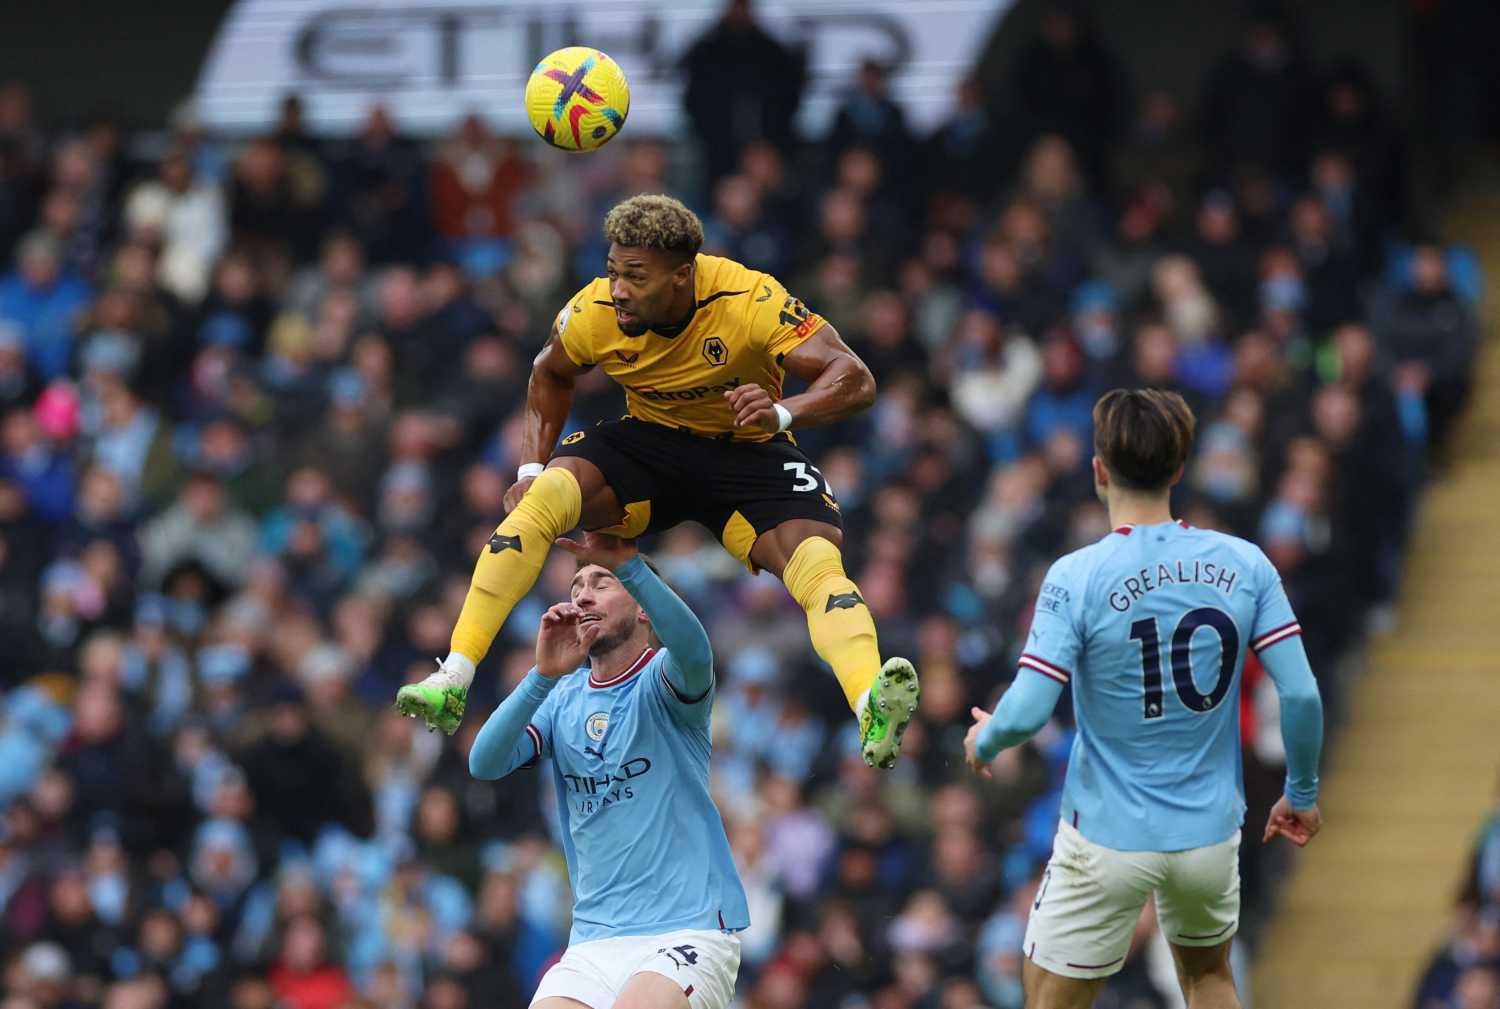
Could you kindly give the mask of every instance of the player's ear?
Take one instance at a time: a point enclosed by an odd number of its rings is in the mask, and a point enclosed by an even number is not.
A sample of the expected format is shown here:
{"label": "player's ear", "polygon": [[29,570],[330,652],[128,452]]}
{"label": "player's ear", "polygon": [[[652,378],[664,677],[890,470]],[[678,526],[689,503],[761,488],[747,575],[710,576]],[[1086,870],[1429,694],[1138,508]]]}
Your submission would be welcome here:
{"label": "player's ear", "polygon": [[1181,480],[1185,472],[1186,463],[1179,466],[1171,479],[1168,485],[1170,487],[1176,486]]}
{"label": "player's ear", "polygon": [[[1107,468],[1099,456],[1096,455],[1092,457],[1092,466],[1095,484],[1101,489],[1108,486],[1109,482],[1109,474]],[[1179,471],[1179,478],[1182,472]]]}
{"label": "player's ear", "polygon": [[637,617],[637,621],[646,625],[649,631],[649,637],[652,647],[661,648],[661,641],[644,610],[638,608]]}

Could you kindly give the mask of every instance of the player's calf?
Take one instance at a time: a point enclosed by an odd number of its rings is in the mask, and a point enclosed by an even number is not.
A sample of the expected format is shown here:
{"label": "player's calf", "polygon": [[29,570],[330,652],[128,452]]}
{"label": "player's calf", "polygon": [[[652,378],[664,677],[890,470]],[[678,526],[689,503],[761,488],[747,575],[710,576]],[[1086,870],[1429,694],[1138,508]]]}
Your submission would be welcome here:
{"label": "player's calf", "polygon": [[1055,974],[1028,959],[1023,965],[1023,984],[1026,996],[1025,1009],[1090,1009],[1100,989],[1105,983],[1105,978],[1073,978]]}
{"label": "player's calf", "polygon": [[1170,944],[1182,989],[1190,1009],[1240,1009],[1230,961],[1231,940],[1218,945],[1207,947],[1193,947]]}
{"label": "player's calf", "polygon": [[875,626],[868,607],[857,586],[845,573],[839,548],[824,535],[806,535],[807,530],[782,527],[774,531],[803,536],[792,549],[779,573],[789,592],[805,610],[813,649],[831,666],[860,725],[862,753],[867,765],[884,768],[893,766],[899,754],[902,738],[918,704],[919,690],[915,668],[906,659],[892,658],[881,665]]}

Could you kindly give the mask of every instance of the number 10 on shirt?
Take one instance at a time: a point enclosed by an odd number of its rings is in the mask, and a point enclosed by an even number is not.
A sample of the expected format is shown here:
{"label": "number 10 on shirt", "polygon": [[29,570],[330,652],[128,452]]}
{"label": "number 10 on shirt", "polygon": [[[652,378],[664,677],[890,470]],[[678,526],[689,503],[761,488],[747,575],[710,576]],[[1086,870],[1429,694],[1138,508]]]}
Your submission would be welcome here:
{"label": "number 10 on shirt", "polygon": [[[1172,635],[1170,658],[1173,680],[1178,697],[1189,710],[1205,713],[1213,710],[1227,695],[1233,675],[1233,665],[1238,655],[1239,633],[1230,615],[1215,607],[1200,607],[1184,614]],[[1131,624],[1130,638],[1140,642],[1143,684],[1143,716],[1147,721],[1164,715],[1164,678],[1161,662],[1161,646],[1156,617],[1140,619]],[[1214,685],[1207,695],[1200,692],[1193,674],[1191,648],[1194,633],[1206,627],[1218,633],[1220,645],[1220,663]]]}

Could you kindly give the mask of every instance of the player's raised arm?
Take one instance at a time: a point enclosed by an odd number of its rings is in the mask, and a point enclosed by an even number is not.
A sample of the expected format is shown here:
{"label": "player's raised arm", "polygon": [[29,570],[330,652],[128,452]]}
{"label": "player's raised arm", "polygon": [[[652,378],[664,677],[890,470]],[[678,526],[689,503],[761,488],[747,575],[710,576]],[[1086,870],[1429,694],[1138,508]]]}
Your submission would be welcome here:
{"label": "player's raised arm", "polygon": [[[469,755],[470,772],[477,778],[492,780],[502,777],[542,756],[546,749],[549,719],[536,716],[561,678],[574,672],[582,666],[600,630],[598,623],[580,624],[581,611],[571,603],[560,603],[550,608],[541,618],[536,645],[536,665],[489,718],[477,736]],[[542,722],[541,728],[532,722]]]}
{"label": "player's raised arm", "polygon": [[668,587],[639,555],[633,542],[603,534],[586,532],[579,541],[558,539],[558,545],[585,563],[599,564],[608,568],[640,606],[650,620],[654,632],[666,651],[665,675],[678,701],[694,705],[704,698],[713,685],[713,654],[707,632],[687,604]]}
{"label": "player's raised arm", "polygon": [[798,343],[780,355],[780,362],[786,371],[809,383],[809,388],[803,393],[776,401],[760,385],[745,385],[724,394],[736,413],[736,425],[742,427],[756,427],[773,432],[791,426],[805,427],[831,423],[856,414],[874,404],[876,393],[875,379],[866,365],[840,337],[835,328],[825,322]]}

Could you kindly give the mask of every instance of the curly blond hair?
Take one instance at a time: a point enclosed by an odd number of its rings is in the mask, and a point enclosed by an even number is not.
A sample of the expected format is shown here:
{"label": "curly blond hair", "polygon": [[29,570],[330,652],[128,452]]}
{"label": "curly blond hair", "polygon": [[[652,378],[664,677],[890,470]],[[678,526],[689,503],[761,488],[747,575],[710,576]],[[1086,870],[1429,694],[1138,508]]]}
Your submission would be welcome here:
{"label": "curly blond hair", "polygon": [[627,247],[643,247],[678,254],[687,259],[694,257],[702,246],[704,236],[701,222],[696,215],[678,200],[669,196],[641,194],[624,200],[609,211],[604,220],[603,233],[607,241]]}

